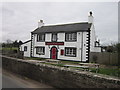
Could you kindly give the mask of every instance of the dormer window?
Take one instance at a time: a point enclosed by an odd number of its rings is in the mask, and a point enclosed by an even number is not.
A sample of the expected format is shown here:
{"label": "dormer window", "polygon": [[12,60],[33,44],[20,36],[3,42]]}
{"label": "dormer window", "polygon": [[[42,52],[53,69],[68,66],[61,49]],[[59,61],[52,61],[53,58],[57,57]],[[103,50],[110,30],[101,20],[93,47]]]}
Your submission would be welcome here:
{"label": "dormer window", "polygon": [[45,34],[37,34],[37,42],[45,41]]}
{"label": "dormer window", "polygon": [[52,41],[55,42],[57,41],[57,33],[53,33],[52,36]]}

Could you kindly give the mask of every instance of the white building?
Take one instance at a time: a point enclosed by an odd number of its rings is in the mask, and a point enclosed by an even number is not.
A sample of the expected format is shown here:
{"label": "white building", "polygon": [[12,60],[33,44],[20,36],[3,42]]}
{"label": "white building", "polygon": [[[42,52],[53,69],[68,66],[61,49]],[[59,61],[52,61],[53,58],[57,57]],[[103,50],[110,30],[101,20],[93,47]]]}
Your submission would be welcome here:
{"label": "white building", "polygon": [[[21,45],[20,48],[21,51],[24,51],[24,56],[29,57],[33,57],[48,58],[62,60],[69,60],[85,62],[89,62],[89,53],[92,52],[101,52],[101,48],[99,44],[99,40],[98,42],[95,35],[95,32],[93,20],[92,12],[90,12],[90,14],[88,17],[88,22],[72,23],[68,24],[56,25],[44,26],[44,24],[42,20],[41,19],[38,23],[38,28],[31,32],[31,40],[28,41]],[[27,47],[27,51],[26,49]]]}

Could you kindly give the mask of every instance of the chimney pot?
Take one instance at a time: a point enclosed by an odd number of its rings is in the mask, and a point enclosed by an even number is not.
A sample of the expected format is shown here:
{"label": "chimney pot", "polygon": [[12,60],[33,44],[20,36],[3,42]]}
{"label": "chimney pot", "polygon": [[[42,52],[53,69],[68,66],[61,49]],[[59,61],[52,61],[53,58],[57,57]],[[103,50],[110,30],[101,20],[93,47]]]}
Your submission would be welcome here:
{"label": "chimney pot", "polygon": [[44,26],[43,20],[39,20],[38,23],[38,28],[42,27],[43,26]]}
{"label": "chimney pot", "polygon": [[90,16],[92,16],[92,11],[90,11]]}
{"label": "chimney pot", "polygon": [[43,20],[40,20],[41,23],[43,23]]}
{"label": "chimney pot", "polygon": [[93,25],[94,21],[94,17],[92,15],[92,11],[89,12],[90,15],[88,17],[88,23],[92,23]]}

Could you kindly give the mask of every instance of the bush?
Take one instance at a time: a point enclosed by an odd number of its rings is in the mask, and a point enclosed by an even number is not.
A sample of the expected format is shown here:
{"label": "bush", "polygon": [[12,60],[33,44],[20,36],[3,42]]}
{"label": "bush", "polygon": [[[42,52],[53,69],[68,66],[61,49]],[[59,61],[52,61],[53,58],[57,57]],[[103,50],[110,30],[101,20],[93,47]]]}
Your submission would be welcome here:
{"label": "bush", "polygon": [[98,57],[95,55],[94,54],[92,58],[94,63],[98,63],[97,62]]}

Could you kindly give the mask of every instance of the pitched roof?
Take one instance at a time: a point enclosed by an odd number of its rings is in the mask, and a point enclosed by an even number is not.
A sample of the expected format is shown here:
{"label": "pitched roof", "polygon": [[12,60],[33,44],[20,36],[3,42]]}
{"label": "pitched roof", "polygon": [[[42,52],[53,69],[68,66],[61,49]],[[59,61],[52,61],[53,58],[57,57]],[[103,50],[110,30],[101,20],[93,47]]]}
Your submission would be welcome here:
{"label": "pitched roof", "polygon": [[70,32],[83,31],[88,31],[91,26],[91,24],[87,22],[84,22],[80,23],[75,23],[67,24],[57,25],[43,26],[34,30],[35,31],[31,32],[35,34],[36,33],[44,33],[57,32]]}
{"label": "pitched roof", "polygon": [[28,40],[23,43],[24,44],[30,42],[32,40]]}

